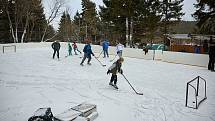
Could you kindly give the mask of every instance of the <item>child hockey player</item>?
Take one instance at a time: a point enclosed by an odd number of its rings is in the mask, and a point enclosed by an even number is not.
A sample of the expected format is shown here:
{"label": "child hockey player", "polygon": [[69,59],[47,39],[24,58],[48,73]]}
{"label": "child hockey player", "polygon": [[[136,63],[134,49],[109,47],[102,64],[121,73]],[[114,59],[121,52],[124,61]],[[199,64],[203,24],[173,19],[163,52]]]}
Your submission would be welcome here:
{"label": "child hockey player", "polygon": [[72,54],[72,45],[71,47],[70,43],[68,43],[68,56],[71,56]]}
{"label": "child hockey player", "polygon": [[83,66],[83,64],[86,58],[88,58],[88,60],[87,64],[90,65],[91,65],[90,60],[91,62],[91,53],[94,57],[94,54],[91,49],[90,40],[86,40],[86,45],[84,46],[83,53],[84,51],[84,56],[81,63],[79,64]]}
{"label": "child hockey player", "polygon": [[81,54],[81,53],[78,49],[76,43],[77,42],[73,42],[73,44],[72,45],[76,56],[77,54],[76,50],[77,51]]}
{"label": "child hockey player", "polygon": [[117,55],[120,57],[122,57],[122,53],[124,46],[125,45],[123,45],[119,42],[116,46]]}
{"label": "child hockey player", "polygon": [[[122,64],[124,60],[121,56],[117,61],[113,63],[111,67],[110,66],[107,72],[107,74],[112,73],[111,79],[109,83],[109,85],[113,86],[114,88],[118,89],[117,84],[116,86],[117,82],[117,74],[118,72],[122,74],[123,74],[123,72],[121,68]],[[114,81],[114,85],[113,83]]]}
{"label": "child hockey player", "polygon": [[108,40],[105,39],[102,44],[104,56],[103,57],[104,59],[107,55],[108,58],[109,56],[108,52],[109,44]]}

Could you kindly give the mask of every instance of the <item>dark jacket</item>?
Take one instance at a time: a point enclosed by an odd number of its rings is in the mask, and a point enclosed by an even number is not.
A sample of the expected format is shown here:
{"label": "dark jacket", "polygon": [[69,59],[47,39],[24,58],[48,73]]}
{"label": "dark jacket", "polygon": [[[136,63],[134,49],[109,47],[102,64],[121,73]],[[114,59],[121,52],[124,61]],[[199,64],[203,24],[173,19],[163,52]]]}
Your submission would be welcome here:
{"label": "dark jacket", "polygon": [[72,46],[69,44],[68,45],[68,50],[71,51],[72,50]]}
{"label": "dark jacket", "polygon": [[91,49],[91,45],[90,44],[86,44],[84,47],[83,52],[88,55],[92,55],[90,54],[94,55]]}
{"label": "dark jacket", "polygon": [[209,55],[211,55],[215,56],[215,41],[214,43],[215,40],[210,40],[209,45]]}
{"label": "dark jacket", "polygon": [[53,42],[55,43],[51,43],[53,44],[51,45],[54,50],[60,50],[60,46],[61,47],[59,42]]}
{"label": "dark jacket", "polygon": [[114,75],[115,75],[119,72],[120,74],[122,71],[121,66],[123,65],[117,61],[113,63],[111,67],[110,66],[108,70],[110,70],[110,72]]}

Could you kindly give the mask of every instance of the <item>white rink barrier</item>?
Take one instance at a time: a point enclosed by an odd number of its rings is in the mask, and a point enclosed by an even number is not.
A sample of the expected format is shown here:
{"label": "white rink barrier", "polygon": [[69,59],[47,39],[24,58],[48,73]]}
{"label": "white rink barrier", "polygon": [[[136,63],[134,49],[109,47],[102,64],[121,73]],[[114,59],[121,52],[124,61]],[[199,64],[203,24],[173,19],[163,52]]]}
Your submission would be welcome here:
{"label": "white rink barrier", "polygon": [[[144,51],[142,49],[128,48],[124,48],[123,53],[123,57],[127,57],[143,59],[150,60],[158,60],[166,62],[182,64],[189,65],[204,67],[207,67],[209,59],[208,55],[204,54],[185,53],[181,52],[162,51],[160,50],[149,50],[147,54],[145,55]],[[1,52],[0,53],[2,53],[3,46],[12,45],[16,45],[17,51],[20,49],[31,48],[51,47],[52,42],[42,42],[38,43],[20,43],[4,44],[0,44],[0,48]],[[98,45],[92,45],[92,49],[96,56],[98,56],[102,51],[102,46]],[[116,47],[112,46],[110,46],[109,50],[109,54],[113,56],[117,55],[116,54]],[[67,49],[67,43],[65,42],[61,42],[60,41],[62,50],[65,49]],[[84,44],[77,44],[80,51],[82,51],[84,46]],[[103,56],[103,52],[102,55],[99,57],[102,57]]]}
{"label": "white rink barrier", "polygon": [[177,52],[165,51],[163,52],[162,61],[166,62],[177,63],[182,64],[195,66],[206,67],[208,66],[209,56],[205,54],[201,54],[187,53]]}

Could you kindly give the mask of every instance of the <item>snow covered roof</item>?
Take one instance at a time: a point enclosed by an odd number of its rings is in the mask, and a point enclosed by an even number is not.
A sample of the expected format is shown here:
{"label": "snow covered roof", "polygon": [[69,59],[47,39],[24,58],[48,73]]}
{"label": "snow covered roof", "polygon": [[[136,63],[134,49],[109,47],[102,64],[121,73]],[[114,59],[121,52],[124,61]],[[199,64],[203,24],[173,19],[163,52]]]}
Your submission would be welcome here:
{"label": "snow covered roof", "polygon": [[169,37],[175,39],[190,39],[192,38],[187,35],[189,34],[170,34]]}

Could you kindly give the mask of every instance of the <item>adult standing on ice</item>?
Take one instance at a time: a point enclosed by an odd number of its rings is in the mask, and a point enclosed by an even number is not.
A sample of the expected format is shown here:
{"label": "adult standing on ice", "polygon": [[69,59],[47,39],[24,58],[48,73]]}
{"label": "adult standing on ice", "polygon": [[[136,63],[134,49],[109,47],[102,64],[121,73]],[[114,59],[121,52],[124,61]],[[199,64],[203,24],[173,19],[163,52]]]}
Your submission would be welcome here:
{"label": "adult standing on ice", "polygon": [[214,69],[215,59],[215,40],[212,39],[212,37],[211,35],[209,42],[209,57],[208,70],[215,71]]}
{"label": "adult standing on ice", "polygon": [[60,47],[61,47],[59,42],[58,41],[54,41],[51,46],[52,47],[54,51],[53,56],[53,60],[57,51],[57,57],[59,61],[59,53]]}
{"label": "adult standing on ice", "polygon": [[[116,86],[117,82],[117,73],[119,73],[123,74],[123,72],[121,68],[122,64],[124,60],[121,56],[117,61],[113,63],[111,67],[110,66],[107,72],[107,74],[112,73],[112,74],[109,84],[110,85],[114,86],[117,90],[118,89],[117,84]],[[114,81],[114,85],[113,83]]]}
{"label": "adult standing on ice", "polygon": [[84,52],[84,56],[80,64],[81,65],[83,66],[83,64],[86,58],[88,58],[88,60],[87,64],[91,65],[90,60],[91,62],[91,53],[94,57],[94,53],[92,52],[91,45],[90,46],[91,41],[88,39],[85,40],[86,44],[84,47],[83,52]]}
{"label": "adult standing on ice", "polygon": [[109,45],[109,44],[108,40],[105,39],[102,44],[104,56],[103,58],[107,57],[105,56],[109,57],[108,51]]}
{"label": "adult standing on ice", "polygon": [[116,47],[117,55],[120,57],[122,57],[122,50],[123,52],[124,45],[123,45],[119,42]]}

